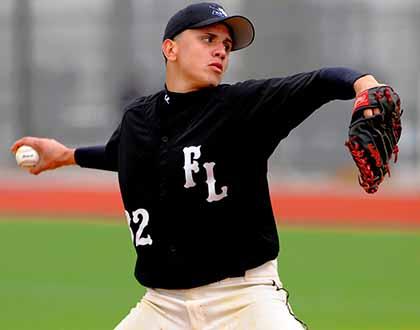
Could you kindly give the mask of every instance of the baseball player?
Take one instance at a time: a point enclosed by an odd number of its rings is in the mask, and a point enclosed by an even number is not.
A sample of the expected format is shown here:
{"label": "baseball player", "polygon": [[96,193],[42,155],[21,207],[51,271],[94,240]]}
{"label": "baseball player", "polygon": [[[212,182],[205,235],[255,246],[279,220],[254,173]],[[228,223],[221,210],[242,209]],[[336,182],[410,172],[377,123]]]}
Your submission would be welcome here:
{"label": "baseball player", "polygon": [[[117,171],[126,217],[137,257],[135,276],[147,290],[146,294],[115,329],[120,330],[160,329],[181,330],[191,329],[214,330],[218,329],[301,330],[306,326],[295,317],[287,301],[288,295],[279,277],[276,260],[280,248],[269,193],[267,178],[267,161],[280,141],[317,109],[329,101],[351,99],[364,90],[381,85],[371,76],[346,68],[326,68],[287,77],[245,81],[230,85],[220,83],[228,67],[230,53],[249,46],[254,38],[254,27],[249,19],[239,15],[229,16],[221,5],[214,3],[196,3],[177,12],[168,22],[163,37],[162,47],[166,68],[165,88],[152,95],[138,98],[128,105],[119,126],[105,145],[72,149],[54,140],[27,136],[15,142],[12,151],[25,144],[34,147],[41,156],[40,163],[29,171],[34,174],[66,165]],[[365,109],[365,117],[375,114],[377,110]]]}

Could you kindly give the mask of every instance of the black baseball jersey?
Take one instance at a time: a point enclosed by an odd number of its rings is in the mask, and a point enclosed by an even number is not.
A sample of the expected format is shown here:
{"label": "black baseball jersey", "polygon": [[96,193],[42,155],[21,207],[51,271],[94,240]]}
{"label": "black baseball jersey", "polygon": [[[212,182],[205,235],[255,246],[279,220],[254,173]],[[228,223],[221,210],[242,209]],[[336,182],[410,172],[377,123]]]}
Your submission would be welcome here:
{"label": "black baseball jersey", "polygon": [[127,107],[120,125],[104,148],[91,149],[90,154],[82,149],[76,150],[76,161],[82,166],[101,168],[118,171],[119,184],[137,258],[135,276],[143,286],[172,289],[197,287],[229,277],[240,276],[247,270],[276,258],[279,248],[276,226],[271,206],[267,176],[268,159],[278,144],[294,128],[318,108],[330,100],[354,98],[353,82],[362,75],[352,70],[336,68],[298,74],[290,77],[247,81],[231,85],[224,84],[184,94],[173,93],[163,90],[153,95],[137,99]]}

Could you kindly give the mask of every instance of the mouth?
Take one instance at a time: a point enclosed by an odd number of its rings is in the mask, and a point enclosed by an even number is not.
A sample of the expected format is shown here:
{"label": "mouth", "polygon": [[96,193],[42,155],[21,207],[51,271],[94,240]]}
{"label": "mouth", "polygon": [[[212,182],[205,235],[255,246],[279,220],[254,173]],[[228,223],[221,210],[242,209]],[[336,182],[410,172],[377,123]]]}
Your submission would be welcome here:
{"label": "mouth", "polygon": [[224,72],[223,71],[223,65],[217,62],[213,62],[215,63],[210,63],[209,66],[217,72],[220,73]]}

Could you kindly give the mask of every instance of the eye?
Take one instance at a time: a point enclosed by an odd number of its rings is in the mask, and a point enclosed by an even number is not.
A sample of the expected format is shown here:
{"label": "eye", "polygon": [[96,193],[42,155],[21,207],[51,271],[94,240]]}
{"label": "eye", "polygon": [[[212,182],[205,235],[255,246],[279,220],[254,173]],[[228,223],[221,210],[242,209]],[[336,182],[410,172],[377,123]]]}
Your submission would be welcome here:
{"label": "eye", "polygon": [[232,50],[232,46],[231,43],[227,42],[225,43],[224,44],[225,50],[226,52],[230,52]]}
{"label": "eye", "polygon": [[206,42],[206,43],[210,43],[212,42],[214,38],[210,35],[206,35],[202,37],[202,40]]}

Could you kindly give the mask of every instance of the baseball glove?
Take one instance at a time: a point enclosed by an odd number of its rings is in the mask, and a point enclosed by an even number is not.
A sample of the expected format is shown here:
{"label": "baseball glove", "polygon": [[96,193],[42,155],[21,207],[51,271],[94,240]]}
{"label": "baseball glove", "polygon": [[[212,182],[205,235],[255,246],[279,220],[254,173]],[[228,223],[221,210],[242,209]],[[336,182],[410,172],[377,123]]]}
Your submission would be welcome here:
{"label": "baseball glove", "polygon": [[[400,99],[390,86],[379,86],[364,91],[358,95],[354,105],[349,131],[349,136],[345,144],[348,148],[355,163],[359,170],[359,183],[367,193],[375,193],[378,189],[379,185],[384,179],[386,175],[390,176],[390,169],[389,164],[393,154],[396,163],[399,150],[397,144],[401,135],[401,119]],[[364,109],[375,109],[379,109],[379,113],[369,117],[364,116]]]}

